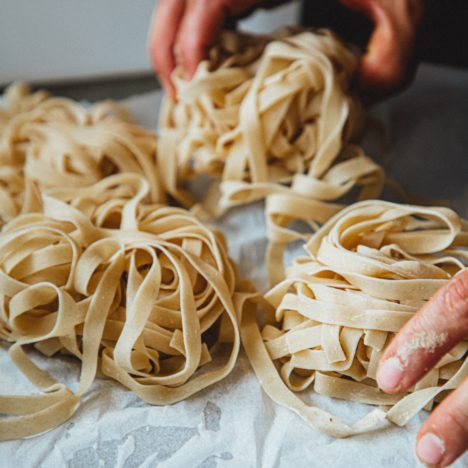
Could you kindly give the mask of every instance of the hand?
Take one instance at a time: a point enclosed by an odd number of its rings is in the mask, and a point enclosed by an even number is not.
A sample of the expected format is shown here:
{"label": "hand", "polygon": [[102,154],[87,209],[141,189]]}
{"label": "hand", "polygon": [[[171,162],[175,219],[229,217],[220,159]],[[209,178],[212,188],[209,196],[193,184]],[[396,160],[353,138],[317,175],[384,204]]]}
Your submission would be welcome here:
{"label": "hand", "polygon": [[[455,344],[468,337],[468,269],[456,276],[444,287],[440,289],[405,326],[390,344],[381,360],[377,374],[378,384],[385,392],[395,394],[405,392],[430,370],[444,354],[448,352]],[[418,457],[425,463],[437,466],[447,466],[468,449],[468,378],[439,405],[419,430],[416,449]]]}
{"label": "hand", "polygon": [[[242,15],[258,6],[269,6],[283,2],[279,1],[243,0],[160,0],[152,22],[149,47],[152,61],[155,69],[159,74],[166,92],[174,99],[175,91],[170,76],[177,63],[183,67],[188,78],[192,77],[200,61],[205,57],[207,50],[215,41],[220,29],[227,18]],[[404,87],[411,79],[415,70],[414,51],[417,29],[422,17],[424,0],[340,0],[345,6],[359,11],[375,23],[375,28],[359,66],[357,76],[358,87],[369,97],[382,96],[392,93]]]}
{"label": "hand", "polygon": [[401,90],[413,79],[416,69],[416,62],[415,49],[418,29],[423,16],[425,0],[339,0],[343,5],[360,12],[369,18],[374,24],[374,29],[367,45],[367,49],[361,59],[357,73],[357,85],[361,92],[368,98],[374,99],[389,95]]}
{"label": "hand", "polygon": [[200,61],[204,59],[208,48],[214,43],[225,20],[229,17],[234,17],[240,15],[258,4],[265,3],[260,0],[160,0],[152,22],[149,45],[151,58],[155,69],[159,74],[166,92],[174,99],[175,91],[170,76],[177,63],[183,67],[188,78],[192,77]]}

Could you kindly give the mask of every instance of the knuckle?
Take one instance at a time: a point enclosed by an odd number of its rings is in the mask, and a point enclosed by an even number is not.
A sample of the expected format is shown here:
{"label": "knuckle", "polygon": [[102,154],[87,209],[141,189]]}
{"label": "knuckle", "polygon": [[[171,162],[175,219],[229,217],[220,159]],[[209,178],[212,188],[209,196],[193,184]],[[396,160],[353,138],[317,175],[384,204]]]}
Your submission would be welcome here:
{"label": "knuckle", "polygon": [[451,428],[455,433],[463,435],[464,437],[468,437],[468,424],[467,415],[462,412],[451,410],[446,412],[445,416],[447,419],[447,426]]}
{"label": "knuckle", "polygon": [[443,305],[451,314],[455,314],[466,326],[468,323],[468,270],[465,270],[451,280],[443,291],[442,296]]}

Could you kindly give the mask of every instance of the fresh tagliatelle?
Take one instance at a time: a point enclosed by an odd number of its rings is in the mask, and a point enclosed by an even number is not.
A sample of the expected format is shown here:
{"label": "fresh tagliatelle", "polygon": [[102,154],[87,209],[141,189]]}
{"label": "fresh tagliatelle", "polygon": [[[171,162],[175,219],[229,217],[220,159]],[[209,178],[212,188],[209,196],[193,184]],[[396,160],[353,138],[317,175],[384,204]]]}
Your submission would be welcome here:
{"label": "fresh tagliatelle", "polygon": [[[185,209],[150,204],[150,184],[138,174],[123,173],[112,176],[86,188],[56,188],[43,195],[43,209],[38,213],[23,214],[4,226],[0,238],[0,338],[10,342],[9,355],[18,368],[43,394],[30,396],[0,396],[0,413],[11,416],[0,420],[0,440],[20,438],[40,433],[67,420],[76,409],[80,398],[89,388],[98,372],[118,381],[151,404],[170,404],[185,398],[226,376],[234,366],[240,346],[239,322],[246,300],[253,295],[249,286],[238,279],[234,265],[229,259],[223,235],[206,227]],[[31,344],[48,357],[58,353],[72,354],[82,361],[78,390],[73,391],[37,367],[26,352]],[[210,363],[220,341],[231,342],[229,353],[222,353]]]}
{"label": "fresh tagliatelle", "polygon": [[[233,369],[239,351],[240,337],[263,388],[275,401],[294,410],[315,427],[331,435],[342,437],[375,429],[389,420],[401,425],[467,376],[466,341],[457,346],[404,398],[382,394],[374,383],[377,363],[390,339],[426,300],[460,270],[467,259],[468,225],[449,209],[399,205],[372,200],[342,210],[342,197],[367,199],[379,196],[384,180],[383,170],[351,142],[360,134],[364,114],[350,88],[357,57],[329,31],[284,32],[268,38],[226,32],[188,84],[177,70],[174,77],[179,94],[177,103],[167,102],[161,116],[161,136],[131,123],[124,108],[109,102],[86,106],[17,85],[8,88],[5,107],[0,109],[0,282],[0,339],[10,343],[8,352],[13,362],[42,393],[32,396],[0,395],[0,441],[39,434],[69,419],[98,374],[112,378],[151,404],[175,403],[222,379]],[[265,198],[268,230],[270,279],[276,286],[263,298],[238,276],[222,235],[204,224],[186,209],[167,206],[166,193],[185,206],[194,203],[181,184],[201,173],[221,179],[195,213],[219,214],[229,207]],[[320,394],[384,406],[352,426],[301,400],[293,393],[312,386]],[[50,358],[56,354],[74,355],[81,363],[79,383],[70,387],[52,378],[32,361],[31,346]],[[307,240],[308,257],[299,258],[284,277],[283,252],[289,241]],[[311,238],[290,226],[295,221],[306,222],[317,233]],[[260,332],[256,304],[263,304],[267,317]],[[413,342],[435,346],[443,336]]]}
{"label": "fresh tagliatelle", "polygon": [[165,199],[156,168],[156,137],[153,133],[130,122],[126,110],[111,101],[98,103],[88,108],[68,99],[53,97],[42,91],[31,94],[29,88],[22,84],[15,84],[8,88],[5,93],[6,107],[0,107],[0,224],[9,221],[19,214],[37,209],[37,198],[33,188],[68,187],[85,187],[97,182],[106,176],[118,172],[132,172],[144,174],[150,185],[151,201],[164,203]]}
{"label": "fresh tagliatelle", "polygon": [[[460,271],[464,270],[468,255],[468,224],[449,209],[395,204],[382,201],[372,200],[351,205],[332,218],[311,238],[306,247],[309,256],[298,258],[289,270],[285,279],[266,294],[268,318],[261,332],[254,315],[244,314],[241,329],[244,348],[265,391],[276,402],[290,408],[313,426],[333,436],[343,437],[376,429],[387,420],[402,426],[422,408],[431,406],[433,400],[458,386],[468,375],[468,340],[462,341],[443,357],[406,396],[386,395],[378,389],[375,379],[378,362],[390,340],[426,301]],[[307,404],[293,393],[312,387],[318,394],[382,406],[351,426],[322,410]],[[398,350],[403,360],[412,349],[423,346],[434,350],[446,337],[428,334],[428,336],[416,336],[407,348]]]}
{"label": "fresh tagliatelle", "polygon": [[222,33],[219,44],[211,52],[210,59],[200,64],[190,83],[183,79],[181,70],[175,70],[174,79],[178,92],[178,102],[166,101],[160,120],[159,151],[167,156],[160,165],[167,191],[180,200],[186,200],[188,196],[180,190],[179,182],[200,174],[209,174],[222,179],[204,202],[204,209],[218,215],[229,207],[265,198],[270,245],[269,260],[273,283],[277,282],[283,274],[282,254],[288,242],[309,237],[289,227],[291,223],[298,220],[309,224],[314,229],[344,206],[330,202],[339,199],[356,187],[360,187],[359,199],[379,197],[384,178],[382,169],[351,142],[361,133],[364,114],[357,98],[351,91],[350,86],[358,58],[329,30],[298,32],[286,31],[267,38],[228,32]]}

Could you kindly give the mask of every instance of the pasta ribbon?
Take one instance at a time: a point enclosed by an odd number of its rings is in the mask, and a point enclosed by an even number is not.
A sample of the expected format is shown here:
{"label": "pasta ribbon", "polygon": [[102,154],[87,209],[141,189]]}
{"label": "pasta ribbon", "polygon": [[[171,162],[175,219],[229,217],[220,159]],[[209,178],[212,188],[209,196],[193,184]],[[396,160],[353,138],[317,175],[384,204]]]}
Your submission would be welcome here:
{"label": "pasta ribbon", "polygon": [[[406,396],[386,395],[377,388],[376,373],[378,362],[390,340],[433,294],[465,267],[468,256],[468,223],[446,208],[402,205],[376,200],[355,203],[333,217],[314,234],[306,246],[308,256],[298,258],[287,272],[287,277],[266,294],[264,307],[267,317],[261,332],[255,315],[244,315],[241,330],[244,348],[265,391],[274,401],[293,410],[314,427],[336,437],[344,437],[377,429],[387,420],[402,426],[423,407],[430,409],[433,400],[448,390],[456,388],[468,375],[468,341],[459,342]],[[294,394],[312,386],[316,392],[327,396],[383,406],[351,426],[322,410],[307,404]]]}

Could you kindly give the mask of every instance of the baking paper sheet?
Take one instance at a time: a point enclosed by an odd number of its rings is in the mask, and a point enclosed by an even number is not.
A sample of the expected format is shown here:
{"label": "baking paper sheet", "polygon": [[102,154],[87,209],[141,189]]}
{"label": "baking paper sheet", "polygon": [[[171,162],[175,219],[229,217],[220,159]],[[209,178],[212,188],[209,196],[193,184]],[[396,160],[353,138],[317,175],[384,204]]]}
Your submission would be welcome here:
{"label": "baking paper sheet", "polygon": [[[196,467],[200,468],[275,467],[421,467],[414,454],[414,442],[418,427],[428,415],[423,411],[404,428],[392,426],[382,431],[346,439],[335,439],[319,433],[306,425],[299,417],[271,401],[263,392],[243,352],[232,374],[223,381],[176,405],[164,407],[151,407],[113,381],[97,379],[75,415],[64,425],[36,438],[0,443],[0,467],[53,467],[66,466],[72,468]],[[384,125],[386,137],[381,131],[371,131],[365,142],[369,153],[385,166],[389,174],[400,182],[414,195],[450,199],[461,215],[468,218],[468,72],[438,67],[422,66],[414,83],[408,91],[376,107],[371,114]],[[240,266],[242,274],[252,279],[263,291],[267,285],[264,257],[266,247],[264,215],[262,204],[234,209],[218,225],[227,235],[231,255]],[[27,394],[35,391],[8,360],[5,343],[0,343],[0,393]],[[124,100],[139,123],[156,129],[161,93],[155,92]],[[369,406],[327,398],[312,393],[304,397],[351,423],[371,410]],[[79,363],[68,357],[45,359],[37,353],[34,358],[38,364],[75,389],[79,374]],[[468,465],[468,454],[453,466],[460,468]],[[288,251],[288,259],[301,251],[299,245]]]}

